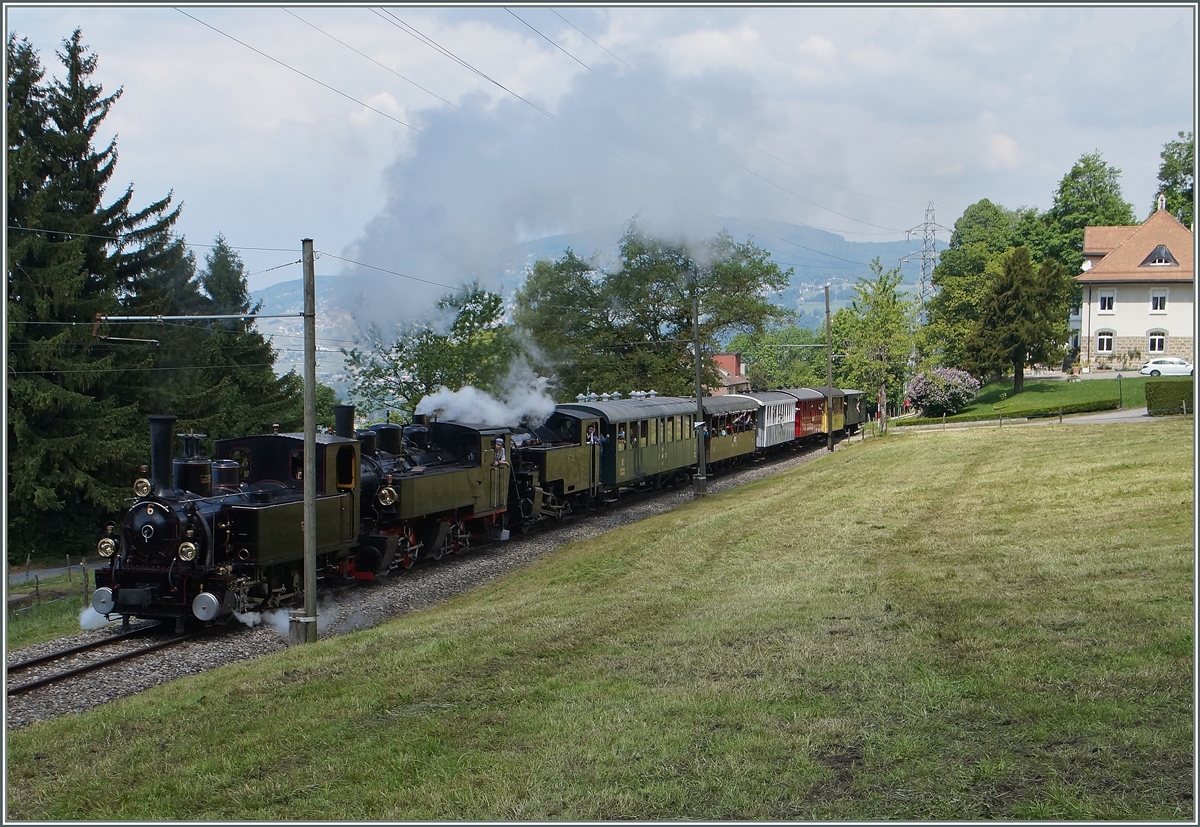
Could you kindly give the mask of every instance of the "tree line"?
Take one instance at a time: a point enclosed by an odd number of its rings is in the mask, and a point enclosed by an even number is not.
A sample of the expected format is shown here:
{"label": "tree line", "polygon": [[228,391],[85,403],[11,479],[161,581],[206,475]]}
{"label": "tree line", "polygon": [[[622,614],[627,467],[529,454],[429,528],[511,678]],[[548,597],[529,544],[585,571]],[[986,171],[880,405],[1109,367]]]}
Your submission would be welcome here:
{"label": "tree line", "polygon": [[[209,440],[280,428],[296,431],[302,424],[301,378],[275,374],[275,351],[249,320],[216,320],[156,325],[95,323],[96,315],[254,315],[244,264],[222,235],[206,246],[202,262],[174,228],[181,211],[171,193],[138,208],[132,185],[109,198],[117,157],[116,139],[98,147],[97,132],[119,97],[92,80],[97,61],[76,30],[56,54],[63,77],[49,80],[34,47],[14,34],[8,35],[7,346],[7,546],[10,561],[89,551],[99,525],[121,507],[148,453],[147,413],[178,413],[180,430],[206,433]],[[724,231],[696,243],[654,237],[633,218],[620,240],[617,263],[607,268],[568,249],[560,258],[533,263],[511,303],[476,283],[443,298],[434,317],[399,330],[371,329],[364,344],[344,352],[354,381],[352,399],[367,415],[389,412],[406,421],[421,398],[444,387],[474,386],[500,397],[528,389],[530,375],[554,376],[560,402],[591,392],[654,390],[667,395],[691,395],[695,385],[695,339],[699,340],[702,383],[718,382],[712,352],[741,351],[754,389],[823,385],[826,380],[825,332],[798,327],[793,313],[771,302],[794,276],[752,240],[740,241]],[[1060,182],[1050,210],[1007,209],[984,199],[964,210],[932,276],[937,291],[921,318],[896,269],[872,262],[832,321],[834,385],[861,388],[898,405],[914,372],[958,368],[982,378],[1011,372],[1019,392],[1025,364],[1061,357],[1086,225],[1134,223],[1133,208],[1121,198],[1117,171],[1094,152],[1083,156]],[[1189,226],[1192,219],[1192,134],[1183,132],[1163,149],[1159,181],[1169,209]],[[333,391],[318,387],[319,415],[330,425]]]}
{"label": "tree line", "polygon": [[[476,285],[442,300],[440,309],[453,315],[447,334],[425,322],[400,332],[393,342],[376,330],[370,346],[348,350],[356,400],[365,410],[393,410],[406,417],[423,396],[440,388],[472,385],[503,397],[516,361],[557,379],[558,400],[572,400],[579,394],[653,389],[668,395],[692,395],[695,386],[693,337],[698,333],[702,354],[728,350],[743,353],[747,378],[756,390],[826,384],[826,332],[796,326],[795,314],[770,302],[770,295],[786,287],[793,272],[781,269],[761,247],[723,232],[694,246],[648,236],[633,219],[620,241],[616,266],[608,270],[568,249],[558,260],[540,260],[531,267],[508,312],[501,297]],[[1136,224],[1133,208],[1121,195],[1118,171],[1095,152],[1083,154],[1060,181],[1049,209],[1007,209],[984,198],[963,211],[931,277],[936,292],[923,310],[903,287],[899,268],[885,268],[877,258],[854,286],[851,302],[831,317],[834,385],[869,390],[869,396],[899,408],[912,376],[944,369],[981,380],[1012,376],[1014,394],[1023,391],[1025,366],[1068,360],[1068,316],[1080,293],[1073,276],[1081,271],[1084,227]],[[1162,150],[1158,192],[1176,217],[1189,226],[1193,219],[1193,135],[1182,132]],[[717,379],[713,362],[702,359],[702,381],[710,387]]]}
{"label": "tree line", "polygon": [[9,562],[40,556],[90,553],[102,521],[121,507],[148,454],[147,414],[169,412],[180,415],[178,430],[205,433],[212,439],[267,429],[275,422],[294,430],[302,421],[302,385],[295,373],[276,377],[273,347],[246,321],[95,325],[96,315],[230,315],[253,314],[243,262],[222,236],[217,237],[200,262],[175,227],[181,208],[171,194],[137,207],[132,184],[110,197],[117,160],[117,139],[98,146],[97,134],[123,90],[108,94],[93,78],[98,62],[76,29],[56,53],[62,77],[49,78],[33,45],[10,32],[7,42],[7,299],[6,314],[7,488],[6,543]]}

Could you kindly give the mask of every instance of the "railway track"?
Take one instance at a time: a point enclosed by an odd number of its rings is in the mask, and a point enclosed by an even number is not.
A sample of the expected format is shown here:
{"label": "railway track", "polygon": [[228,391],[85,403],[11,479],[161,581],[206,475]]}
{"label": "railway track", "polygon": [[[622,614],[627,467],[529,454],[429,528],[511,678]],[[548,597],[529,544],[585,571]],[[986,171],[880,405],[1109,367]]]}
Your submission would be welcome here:
{"label": "railway track", "polygon": [[[197,636],[199,633],[173,637],[141,646],[130,647],[124,644],[141,639],[166,628],[164,624],[156,624],[130,632],[93,641],[56,652],[32,658],[7,666],[7,697],[19,695],[128,660],[180,644]],[[119,652],[108,656],[94,657],[86,656],[85,653],[96,653],[107,648],[122,648]],[[34,678],[13,685],[14,676],[23,676],[33,672]]]}

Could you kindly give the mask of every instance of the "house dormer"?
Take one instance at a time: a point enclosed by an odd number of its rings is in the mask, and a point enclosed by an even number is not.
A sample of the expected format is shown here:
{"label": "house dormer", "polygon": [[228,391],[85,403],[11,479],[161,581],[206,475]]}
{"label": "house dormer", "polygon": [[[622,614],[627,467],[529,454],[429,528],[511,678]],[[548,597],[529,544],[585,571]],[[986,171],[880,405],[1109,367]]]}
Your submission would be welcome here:
{"label": "house dormer", "polygon": [[1165,245],[1159,244],[1142,262],[1139,266],[1143,267],[1152,266],[1179,266],[1178,262]]}

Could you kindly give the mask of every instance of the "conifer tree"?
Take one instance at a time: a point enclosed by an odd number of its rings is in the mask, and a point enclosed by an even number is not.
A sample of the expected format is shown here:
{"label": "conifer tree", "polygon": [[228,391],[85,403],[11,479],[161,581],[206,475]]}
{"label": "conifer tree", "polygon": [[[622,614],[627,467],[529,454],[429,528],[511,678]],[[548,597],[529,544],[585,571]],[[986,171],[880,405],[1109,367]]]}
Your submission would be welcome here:
{"label": "conifer tree", "polygon": [[105,96],[102,87],[91,80],[97,64],[76,29],[58,54],[65,77],[47,82],[38,54],[28,41],[11,34],[7,42],[8,174],[7,278],[8,549],[10,559],[25,559],[26,553],[79,554],[90,551],[96,526],[125,496],[128,471],[140,458],[145,428],[139,416],[140,378],[130,370],[148,365],[146,352],[115,347],[91,336],[96,314],[117,312],[122,295],[132,292],[147,271],[163,262],[178,209],[170,209],[170,196],[132,213],[132,185],[113,203],[105,204],[105,191],[116,169],[116,139],[100,150],[93,146],[97,131],[121,92]]}
{"label": "conifer tree", "polygon": [[[293,372],[279,378],[274,371],[275,351],[250,320],[216,319],[199,325],[200,341],[188,356],[192,364],[203,366],[189,376],[189,386],[178,399],[180,414],[192,427],[213,439],[269,431],[274,423],[288,431],[302,426],[302,380]],[[202,312],[211,315],[257,314],[261,304],[252,304],[243,261],[219,234],[205,258],[205,267],[196,280],[204,291]]]}
{"label": "conifer tree", "polygon": [[1063,265],[1048,259],[1036,268],[1027,248],[1023,246],[1010,249],[1001,259],[1002,266],[990,287],[977,322],[966,348],[972,373],[980,377],[1013,369],[1013,394],[1022,393],[1025,366],[1032,363],[1053,361],[1061,356],[1061,348],[1068,336],[1067,315],[1072,295],[1072,283]]}

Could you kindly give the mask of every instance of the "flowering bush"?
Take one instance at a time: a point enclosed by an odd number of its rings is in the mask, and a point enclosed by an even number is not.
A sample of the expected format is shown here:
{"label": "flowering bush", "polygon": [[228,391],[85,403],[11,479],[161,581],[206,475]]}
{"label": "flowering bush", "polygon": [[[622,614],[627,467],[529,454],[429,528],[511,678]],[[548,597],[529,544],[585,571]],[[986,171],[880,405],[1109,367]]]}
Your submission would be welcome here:
{"label": "flowering bush", "polygon": [[975,398],[981,383],[964,371],[950,368],[939,368],[927,373],[923,372],[913,378],[906,389],[907,396],[914,406],[921,409],[924,415],[933,416],[958,413]]}

